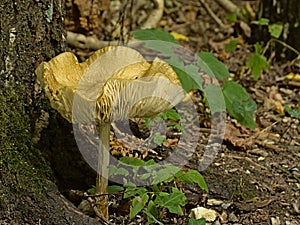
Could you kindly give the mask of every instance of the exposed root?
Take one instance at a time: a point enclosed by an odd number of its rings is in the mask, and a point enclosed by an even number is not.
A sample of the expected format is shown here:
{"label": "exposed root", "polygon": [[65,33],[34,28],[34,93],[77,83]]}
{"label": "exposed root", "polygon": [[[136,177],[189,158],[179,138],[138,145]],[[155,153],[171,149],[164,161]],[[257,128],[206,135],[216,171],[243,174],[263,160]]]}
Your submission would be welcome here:
{"label": "exposed root", "polygon": [[151,0],[154,2],[155,8],[148,16],[148,18],[145,23],[140,27],[143,29],[147,29],[156,28],[163,15],[164,7],[164,0]]}
{"label": "exposed root", "polygon": [[86,36],[82,34],[75,33],[68,31],[67,34],[67,43],[72,46],[82,49],[84,49],[97,50],[110,45],[118,45],[118,41],[100,41],[98,38],[90,36]]}
{"label": "exposed root", "polygon": [[244,16],[241,13],[241,12],[240,8],[233,3],[231,2],[233,1],[227,0],[215,0],[215,2],[216,2],[227,11],[227,12],[236,14],[237,15],[239,19],[244,20],[246,20]]}

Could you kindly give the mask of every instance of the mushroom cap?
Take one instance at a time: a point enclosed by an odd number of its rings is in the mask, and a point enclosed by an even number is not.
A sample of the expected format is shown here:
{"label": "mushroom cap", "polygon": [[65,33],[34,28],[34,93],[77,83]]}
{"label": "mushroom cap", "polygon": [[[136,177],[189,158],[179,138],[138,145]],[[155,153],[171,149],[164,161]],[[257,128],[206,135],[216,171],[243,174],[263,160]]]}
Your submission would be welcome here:
{"label": "mushroom cap", "polygon": [[79,63],[74,54],[69,52],[63,53],[55,57],[48,62],[41,63],[36,70],[37,76],[45,90],[46,95],[49,99],[52,107],[58,111],[62,116],[70,122],[77,123],[85,123],[93,121],[108,122],[136,117],[153,117],[160,113],[168,110],[184,99],[186,95],[175,72],[167,63],[157,58],[152,63],[148,63],[139,52],[128,47],[120,46],[110,46],[97,51],[88,59],[84,63]]}

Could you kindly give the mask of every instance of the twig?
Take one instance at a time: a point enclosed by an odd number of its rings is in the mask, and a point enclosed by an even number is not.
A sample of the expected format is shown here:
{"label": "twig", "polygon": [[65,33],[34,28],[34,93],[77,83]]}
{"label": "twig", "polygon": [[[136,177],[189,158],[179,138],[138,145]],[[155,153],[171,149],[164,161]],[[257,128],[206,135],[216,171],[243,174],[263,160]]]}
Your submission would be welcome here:
{"label": "twig", "polygon": [[300,183],[300,178],[299,178],[289,171],[283,168],[278,165],[273,165],[274,167],[284,173],[290,177],[294,178],[295,179]]}
{"label": "twig", "polygon": [[92,208],[96,216],[102,223],[106,225],[106,224],[108,225],[108,221],[107,220],[100,212],[97,206],[91,197],[88,197],[87,200]]}
{"label": "twig", "polygon": [[72,207],[68,201],[66,200],[64,196],[60,194],[59,197],[61,201],[62,201],[64,205],[67,210],[81,216],[84,215],[83,213],[79,211]]}
{"label": "twig", "polygon": [[272,144],[270,144],[257,140],[255,140],[255,143],[261,146],[272,150],[278,153],[279,152],[283,150],[279,147]]}
{"label": "twig", "polygon": [[296,54],[296,55],[300,55],[300,52],[288,44],[278,39],[272,38],[267,42],[267,43],[263,50],[261,54],[264,55],[272,42],[276,42],[280,44]]}
{"label": "twig", "polygon": [[254,166],[261,169],[266,170],[267,170],[267,168],[253,161],[248,157],[244,157],[235,155],[231,155],[231,154],[227,156],[227,157],[240,160],[244,160],[250,163]]}
{"label": "twig", "polygon": [[211,9],[207,3],[206,4],[205,0],[199,0],[200,4],[202,4],[205,9],[207,12],[215,21],[221,28],[224,28],[224,24],[223,23]]}
{"label": "twig", "polygon": [[281,44],[282,45],[295,53],[295,54],[300,55],[300,52],[291,46],[284,42],[278,39],[272,38],[271,41],[277,42]]}
{"label": "twig", "polygon": [[244,20],[246,20],[244,16],[241,13],[241,11],[239,7],[238,7],[229,0],[215,0],[215,2],[219,4],[221,6],[227,11],[230,13],[233,13],[237,15],[239,19]]}

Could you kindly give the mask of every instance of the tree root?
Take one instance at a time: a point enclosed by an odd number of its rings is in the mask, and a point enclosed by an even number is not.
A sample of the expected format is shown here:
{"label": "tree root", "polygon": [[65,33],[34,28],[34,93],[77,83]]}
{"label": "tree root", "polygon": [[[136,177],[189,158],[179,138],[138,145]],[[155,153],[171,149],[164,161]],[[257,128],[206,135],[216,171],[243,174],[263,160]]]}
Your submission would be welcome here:
{"label": "tree root", "polygon": [[147,29],[156,28],[163,15],[164,7],[164,0],[151,0],[154,2],[155,8],[149,15],[147,20],[146,21],[141,27],[141,29]]}
{"label": "tree root", "polygon": [[110,45],[118,45],[118,41],[101,41],[97,38],[92,36],[86,36],[82,34],[75,33],[68,31],[67,34],[67,38],[66,40],[69,45],[82,49],[86,49],[97,50]]}
{"label": "tree root", "polygon": [[242,14],[240,8],[233,3],[231,2],[233,1],[227,0],[215,0],[215,2],[219,4],[222,8],[224,8],[227,12],[236,14],[238,18],[242,20],[246,20],[246,19]]}

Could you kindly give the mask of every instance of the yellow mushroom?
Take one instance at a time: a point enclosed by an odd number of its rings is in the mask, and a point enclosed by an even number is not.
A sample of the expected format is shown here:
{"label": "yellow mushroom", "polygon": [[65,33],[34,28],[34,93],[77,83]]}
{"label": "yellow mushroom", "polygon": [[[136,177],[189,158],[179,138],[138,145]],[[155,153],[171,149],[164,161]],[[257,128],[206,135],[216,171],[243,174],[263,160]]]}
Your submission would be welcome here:
{"label": "yellow mushroom", "polygon": [[[49,99],[52,107],[58,111],[64,118],[73,123],[82,123],[87,124],[95,121],[99,124],[100,144],[98,154],[98,162],[96,186],[96,194],[100,195],[107,193],[108,180],[109,152],[109,135],[111,122],[115,120],[122,120],[139,117],[153,117],[171,108],[180,102],[186,97],[186,93],[182,89],[176,74],[170,66],[166,63],[157,58],[151,63],[147,62],[137,51],[127,47],[121,46],[116,47],[110,46],[97,51],[88,59],[84,63],[79,63],[74,55],[68,52],[60,54],[49,61],[41,63],[36,70],[36,74],[44,89],[46,95]],[[99,209],[104,218],[108,218],[107,203],[107,195],[98,199]]]}

